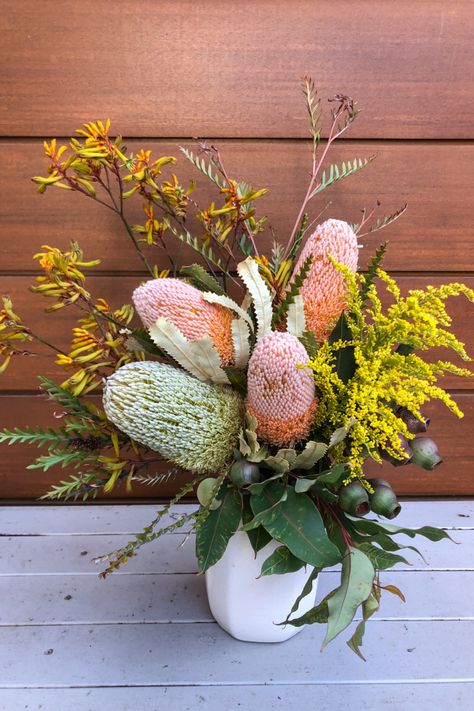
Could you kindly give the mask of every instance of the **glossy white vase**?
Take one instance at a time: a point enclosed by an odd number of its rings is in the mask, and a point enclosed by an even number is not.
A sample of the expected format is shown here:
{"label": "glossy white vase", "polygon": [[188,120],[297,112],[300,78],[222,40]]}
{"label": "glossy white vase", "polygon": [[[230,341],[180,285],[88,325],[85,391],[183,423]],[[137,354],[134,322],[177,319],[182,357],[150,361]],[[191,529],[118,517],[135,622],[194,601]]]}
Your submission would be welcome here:
{"label": "glossy white vase", "polygon": [[[287,640],[302,630],[302,627],[280,626],[276,624],[285,620],[296,599],[300,594],[313,569],[309,566],[293,573],[259,577],[263,561],[281,544],[272,540],[255,556],[246,533],[240,531],[232,536],[222,558],[213,566],[206,571],[206,583],[209,605],[214,618],[221,627],[236,639],[252,642],[279,642]],[[294,617],[298,617],[314,607],[317,583],[316,579],[311,593],[302,600]]]}

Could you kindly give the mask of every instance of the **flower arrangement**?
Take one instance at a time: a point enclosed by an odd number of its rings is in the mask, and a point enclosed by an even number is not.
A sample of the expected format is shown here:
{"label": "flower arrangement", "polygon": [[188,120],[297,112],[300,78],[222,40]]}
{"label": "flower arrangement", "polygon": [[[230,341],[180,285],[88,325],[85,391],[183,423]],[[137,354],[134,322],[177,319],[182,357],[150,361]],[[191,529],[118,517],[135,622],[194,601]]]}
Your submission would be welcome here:
{"label": "flower arrangement", "polygon": [[[387,244],[379,246],[365,272],[357,271],[360,240],[398,219],[406,206],[389,216],[375,219],[377,207],[363,211],[360,224],[309,217],[309,203],[333,184],[365,168],[372,157],[327,166],[327,152],[358,116],[355,103],[339,94],[331,102],[328,140],[321,142],[321,103],[311,79],[303,80],[312,144],[310,181],[287,243],[275,242],[268,256],[258,250],[259,235],[267,229],[266,218],[257,216],[255,204],[267,192],[230,177],[218,150],[200,141],[198,155],[182,147],[181,152],[216,190],[216,200],[202,210],[193,197],[194,182],[183,186],[176,175],[163,175],[177,160],[170,156],[152,158],[150,150],[129,153],[121,138],[110,138],[110,122],[88,122],[67,145],[45,142],[48,176],[33,178],[41,194],[53,187],[79,193],[116,214],[150,279],[137,285],[130,304],[115,308],[88,290],[86,274],[100,262],[87,259],[76,242],[65,252],[47,245],[35,257],[43,271],[30,289],[53,302],[46,311],[77,308],[78,320],[67,352],[56,347],[23,323],[6,296],[0,314],[0,371],[4,372],[12,356],[28,355],[34,341],[50,347],[67,376],[61,385],[41,377],[41,389],[65,412],[60,428],[2,429],[0,442],[35,444],[45,449],[31,468],[69,467],[77,472],[48,491],[44,499],[88,499],[123,482],[130,489],[136,481],[152,486],[182,475],[181,466],[195,474],[135,540],[106,556],[105,576],[127,562],[142,545],[189,523],[196,534],[198,564],[203,573],[221,558],[232,535],[239,529],[245,531],[256,554],[273,538],[280,546],[263,565],[261,575],[282,574],[312,565],[304,596],[324,568],[341,562],[341,584],[304,615],[296,616],[301,595],[282,624],[328,623],[324,645],[349,626],[359,608],[363,616],[348,644],[359,655],[366,620],[378,610],[382,590],[404,597],[395,586],[382,586],[379,573],[405,560],[397,534],[440,540],[448,534],[427,525],[414,531],[382,521],[396,517],[401,507],[389,483],[363,474],[366,459],[433,470],[441,461],[435,442],[424,435],[430,423],[421,410],[426,402],[437,397],[458,417],[463,416],[453,398],[436,383],[446,372],[469,377],[472,373],[447,361],[427,361],[423,354],[433,346],[445,346],[469,361],[463,345],[450,330],[451,321],[444,304],[448,297],[462,295],[474,302],[474,291],[459,283],[409,291],[405,297],[381,265]],[[199,509],[164,519],[171,506],[197,488]],[[143,203],[144,224],[129,224],[125,205],[136,197]],[[181,267],[178,248],[186,246],[199,254],[196,263]],[[174,465],[165,475],[154,473],[163,457]],[[162,253],[168,264],[154,264],[154,253]],[[133,323],[136,311],[142,324]]]}

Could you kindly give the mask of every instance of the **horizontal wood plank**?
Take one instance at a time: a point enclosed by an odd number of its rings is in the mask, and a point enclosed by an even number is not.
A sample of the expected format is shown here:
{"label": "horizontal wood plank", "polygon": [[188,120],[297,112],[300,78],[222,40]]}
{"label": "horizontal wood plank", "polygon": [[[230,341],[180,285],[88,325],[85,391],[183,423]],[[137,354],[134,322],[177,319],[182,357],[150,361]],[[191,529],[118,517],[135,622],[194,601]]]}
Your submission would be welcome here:
{"label": "horizontal wood plank", "polygon": [[[72,328],[77,325],[75,319],[83,317],[83,312],[79,312],[75,307],[62,309],[51,314],[46,314],[45,310],[52,302],[38,294],[31,293],[28,288],[35,280],[31,277],[0,276],[0,293],[9,294],[13,301],[16,313],[20,314],[25,324],[52,344],[65,351],[69,350]],[[38,373],[61,382],[67,378],[70,371],[65,371],[55,364],[56,354],[45,346],[36,343],[31,345],[31,350],[39,355],[33,357],[21,356],[14,358],[5,374],[0,375],[0,392],[16,392],[22,390],[35,390],[38,386]],[[133,290],[144,280],[139,276],[107,276],[90,278],[87,284],[94,299],[104,297],[114,309],[125,303],[130,303]],[[466,318],[466,313],[470,311],[474,314],[474,307],[462,296],[447,301],[448,309],[453,319],[453,330],[466,345],[468,352],[474,356],[474,318]],[[429,283],[436,286],[451,281],[464,281],[469,287],[474,288],[474,276],[452,275],[444,277],[434,276],[403,276],[397,279],[404,294],[410,289],[425,288]],[[474,379],[456,376],[448,376],[442,382],[443,387],[467,389],[474,389]],[[444,349],[435,349],[426,354],[429,359],[452,359],[459,367],[470,366],[450,350]],[[133,323],[137,326],[141,325],[137,317]],[[386,298],[386,304],[390,303],[390,299]]]}
{"label": "horizontal wood plank", "polygon": [[[335,217],[355,223],[359,221],[361,208],[371,208],[377,200],[381,201],[380,215],[390,214],[408,201],[408,210],[397,222],[375,235],[362,238],[361,265],[365,265],[377,246],[387,238],[390,243],[384,267],[397,271],[465,272],[474,270],[474,244],[471,213],[465,206],[474,203],[474,187],[471,176],[474,159],[474,145],[457,143],[403,142],[381,142],[355,141],[335,145],[330,161],[335,162],[377,154],[377,159],[360,173],[341,181],[316,198],[309,212],[315,218],[328,202],[333,201],[321,218]],[[88,258],[101,258],[100,270],[113,272],[141,271],[142,265],[117,217],[107,209],[82,196],[52,188],[44,195],[35,194],[31,176],[45,174],[47,165],[40,141],[6,141],[0,143],[0,192],[5,198],[0,205],[0,272],[36,269],[31,256],[45,243],[66,249],[72,239],[79,242]],[[259,215],[266,214],[277,239],[286,243],[305,192],[310,163],[309,145],[305,142],[241,141],[218,141],[228,172],[237,179],[246,181],[257,187],[267,186],[270,192],[256,203]],[[212,199],[219,200],[213,185],[179,154],[178,142],[144,140],[127,142],[130,150],[135,152],[142,146],[150,146],[153,155],[179,155],[176,171],[185,186],[192,176],[199,183],[194,196],[202,208],[206,208]],[[145,221],[140,200],[127,202],[130,224]],[[268,227],[258,238],[262,251],[269,253],[273,236]],[[150,251],[150,261],[155,261],[163,268],[169,266],[163,252],[155,250]],[[198,255],[187,248],[180,252],[180,263],[195,261]],[[179,244],[170,241],[170,253],[175,254]],[[191,222],[192,231],[200,229]]]}
{"label": "horizontal wood plank", "polygon": [[159,711],[164,707],[184,711],[193,711],[201,704],[205,704],[206,711],[218,711],[237,708],[241,711],[254,711],[259,707],[281,709],[312,707],[317,696],[318,711],[330,711],[339,706],[356,706],[368,711],[378,711],[385,706],[393,711],[412,711],[453,705],[459,709],[468,709],[472,699],[473,683],[439,683],[434,681],[421,684],[413,683],[393,684],[389,682],[373,684],[362,679],[355,683],[342,685],[318,683],[260,685],[242,684],[222,686],[176,687],[160,687],[151,679],[146,686],[111,688],[49,688],[33,689],[19,688],[2,690],[1,711],[22,711],[39,707],[34,704],[42,704],[43,708],[70,711],[85,708],[89,711],[104,711],[108,705],[116,711],[135,711],[139,708],[149,711]]}
{"label": "horizontal wood plank", "polygon": [[[413,466],[395,468],[387,464],[382,465],[369,464],[367,471],[371,476],[383,476],[391,481],[399,495],[414,495],[419,494],[439,496],[470,495],[474,494],[474,481],[472,475],[472,424],[474,420],[474,396],[465,393],[455,396],[466,417],[459,421],[439,402],[430,404],[426,409],[432,420],[430,435],[435,439],[444,458],[444,462],[433,472],[428,472]],[[59,469],[45,473],[38,470],[25,470],[26,466],[34,460],[38,450],[30,446],[3,446],[0,461],[0,491],[3,499],[32,499],[43,495],[53,483],[67,477],[67,471]],[[41,397],[6,395],[0,398],[1,425],[6,427],[23,426],[30,424],[53,425],[57,424],[52,405]],[[157,488],[150,488],[143,485],[134,486],[132,493],[128,495],[124,487],[117,487],[113,493],[114,497],[155,497],[168,495],[187,480],[184,473],[182,479],[171,481]],[[157,471],[167,471],[169,464],[157,465]]]}
{"label": "horizontal wood plank", "polygon": [[[63,503],[45,506],[4,506],[0,508],[0,536],[39,536],[102,535],[133,534],[142,530],[156,515],[157,505],[110,505],[105,503],[100,506],[75,506]],[[412,527],[420,527],[429,521],[431,525],[449,530],[461,528],[466,529],[474,529],[474,499],[437,499],[433,500],[404,500],[402,510],[396,522],[399,526]],[[162,519],[165,526],[184,512],[188,513],[196,509],[197,504],[187,503],[173,506],[170,514]],[[188,532],[185,525],[181,532]]]}
{"label": "horizontal wood plank", "polygon": [[[134,575],[114,575],[104,582],[96,576],[52,575],[37,575],[34,579],[35,596],[31,595],[32,580],[30,576],[0,576],[0,592],[3,600],[15,600],[15,605],[4,605],[0,611],[0,626],[25,625],[37,626],[51,624],[99,625],[112,623],[133,624],[203,623],[214,621],[208,606],[204,577],[195,574],[167,575],[151,574],[146,576]],[[398,597],[388,594],[384,595],[380,610],[372,620],[376,623],[388,620],[451,619],[474,619],[474,600],[468,595],[458,598],[453,591],[473,589],[474,571],[448,572],[407,572],[385,571],[381,577],[382,585],[394,585],[402,590],[407,601],[404,605]],[[317,601],[321,600],[340,584],[340,572],[320,573],[318,580]]]}
{"label": "horizontal wood plank", "polygon": [[[397,683],[415,680],[421,683],[432,679],[453,681],[474,680],[472,648],[460,644],[460,640],[470,640],[474,631],[474,621],[389,622],[372,625],[364,641],[364,653],[371,662],[362,669],[360,659],[349,653],[343,641],[336,641],[318,655],[324,632],[321,626],[313,625],[285,643],[284,655],[280,645],[268,645],[262,655],[262,646],[257,643],[238,643],[213,623],[166,625],[149,625],[52,626],[35,628],[33,635],[30,627],[11,627],[2,630],[2,649],[0,687],[75,686],[110,686],[145,685],[151,681],[156,685],[229,685],[238,683],[279,684],[292,683],[359,682],[362,674],[365,681],[389,681]],[[433,654],[433,649],[443,650],[438,654]]]}
{"label": "horizontal wood plank", "polygon": [[[105,562],[94,564],[94,559],[126,545],[132,537],[120,535],[114,536],[38,536],[0,537],[0,576],[24,575],[75,575],[82,574],[96,577],[106,566]],[[159,573],[166,574],[188,574],[197,573],[197,565],[194,552],[194,536],[190,537],[182,546],[183,536],[168,534],[143,547],[138,555],[132,558],[118,575]],[[415,542],[424,559],[409,550],[406,555],[410,565],[400,563],[399,570],[410,573],[414,570],[443,570],[474,571],[474,536],[472,530],[458,530],[451,535],[457,545],[447,538],[435,544],[420,536]],[[407,544],[413,542],[401,535],[400,542]],[[429,518],[419,523],[425,525],[433,524]]]}
{"label": "horizontal wood plank", "polygon": [[[119,0],[113,13],[107,5],[88,0],[77,3],[70,0],[43,0],[40,13],[34,0],[15,3],[2,2],[2,27],[3,69],[0,87],[0,132],[4,135],[67,134],[85,120],[111,115],[126,135],[182,136],[207,135],[232,136],[305,136],[305,111],[298,84],[303,73],[313,75],[324,99],[340,92],[352,95],[364,110],[352,134],[356,136],[402,137],[472,137],[474,121],[473,58],[471,43],[474,20],[469,0],[447,4],[444,0],[416,3],[406,0],[386,0],[375,12],[372,0],[360,0],[355,8],[350,0],[328,1],[243,0],[233,7],[210,0],[151,3],[141,0],[130,3]],[[51,47],[57,59],[52,62]]]}

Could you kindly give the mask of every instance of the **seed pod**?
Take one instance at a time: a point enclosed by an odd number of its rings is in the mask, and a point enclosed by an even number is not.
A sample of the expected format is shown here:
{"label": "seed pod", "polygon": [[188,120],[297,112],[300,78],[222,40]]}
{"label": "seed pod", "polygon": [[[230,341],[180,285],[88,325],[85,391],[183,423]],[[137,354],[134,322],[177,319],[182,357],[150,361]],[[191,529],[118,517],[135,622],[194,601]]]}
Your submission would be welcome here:
{"label": "seed pod", "polygon": [[375,491],[370,498],[370,507],[373,512],[389,519],[395,518],[401,512],[401,506],[398,501],[396,496],[392,489],[383,485],[375,487]]}
{"label": "seed pod", "polygon": [[401,450],[406,454],[406,459],[399,459],[393,456],[384,450],[380,451],[380,456],[384,459],[392,464],[392,465],[397,467],[407,465],[411,460],[412,452],[411,445],[408,441],[403,435],[399,435],[400,445]]}
{"label": "seed pod", "polygon": [[243,459],[239,459],[231,466],[230,477],[233,483],[238,487],[253,483],[259,482],[261,477],[259,468],[256,464]]}
{"label": "seed pod", "polygon": [[339,492],[339,505],[342,510],[352,515],[358,516],[362,516],[368,513],[370,509],[368,491],[357,481],[353,481],[347,485],[341,488]]}
{"label": "seed pod", "polygon": [[423,417],[422,419],[417,418],[414,414],[405,407],[400,407],[396,414],[405,423],[409,432],[413,434],[418,434],[423,433],[427,431],[430,423],[430,418]]}
{"label": "seed pod", "polygon": [[375,489],[375,488],[383,486],[392,489],[392,487],[388,481],[378,478],[370,478],[372,479],[368,479],[368,483]]}
{"label": "seed pod", "polygon": [[411,462],[424,469],[431,471],[443,461],[440,455],[436,444],[432,439],[425,437],[421,438],[416,438],[411,444],[413,452]]}

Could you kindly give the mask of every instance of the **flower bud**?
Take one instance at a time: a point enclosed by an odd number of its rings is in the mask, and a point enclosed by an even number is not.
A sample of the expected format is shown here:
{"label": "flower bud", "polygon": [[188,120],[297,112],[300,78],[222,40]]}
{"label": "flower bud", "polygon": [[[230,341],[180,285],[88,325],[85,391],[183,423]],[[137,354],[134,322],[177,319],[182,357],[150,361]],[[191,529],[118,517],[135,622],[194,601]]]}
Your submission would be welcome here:
{"label": "flower bud", "polygon": [[401,507],[393,490],[385,485],[375,487],[374,493],[370,496],[370,507],[373,512],[389,519],[395,518],[401,512]]}
{"label": "flower bud", "polygon": [[253,483],[259,482],[261,477],[259,468],[256,464],[243,459],[238,459],[232,466],[230,472],[230,477],[233,483],[238,487]]}
{"label": "flower bud", "polygon": [[389,462],[394,466],[402,466],[410,463],[412,454],[411,444],[408,441],[403,435],[399,435],[400,447],[401,451],[405,452],[406,458],[404,459],[400,459],[393,456],[385,451],[379,451],[382,458]]}
{"label": "flower bud", "polygon": [[443,461],[440,455],[436,444],[432,439],[425,437],[421,438],[416,438],[411,444],[413,454],[412,455],[411,463],[415,464],[423,469],[431,471]]}
{"label": "flower bud", "polygon": [[396,413],[399,418],[405,423],[409,432],[413,434],[418,434],[423,433],[427,431],[430,423],[430,418],[425,418],[423,415],[422,419],[417,418],[414,414],[404,407],[400,407]]}
{"label": "flower bud", "polygon": [[341,488],[339,492],[339,505],[342,510],[352,515],[358,516],[362,516],[368,513],[370,509],[368,491],[357,481],[353,481],[347,485]]}

